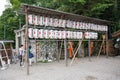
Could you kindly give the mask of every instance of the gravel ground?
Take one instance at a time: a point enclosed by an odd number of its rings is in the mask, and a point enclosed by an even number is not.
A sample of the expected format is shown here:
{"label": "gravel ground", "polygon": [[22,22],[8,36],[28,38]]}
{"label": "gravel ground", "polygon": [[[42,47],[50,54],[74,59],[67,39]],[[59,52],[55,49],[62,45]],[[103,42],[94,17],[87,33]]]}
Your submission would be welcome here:
{"label": "gravel ground", "polygon": [[[4,70],[0,70],[0,80],[120,80],[120,56],[113,57],[109,57],[107,58],[102,56],[98,58],[94,57],[91,58],[91,61],[89,61],[89,58],[80,58],[75,61],[71,66],[69,65],[66,68],[65,63],[65,61],[63,60],[59,61],[61,62],[54,61],[56,62],[46,63],[40,63],[34,64],[31,66],[30,67],[30,75],[27,75],[27,68],[25,67],[20,67],[19,64],[11,64],[11,65],[8,69]],[[68,64],[70,63],[71,60],[68,60]]]}

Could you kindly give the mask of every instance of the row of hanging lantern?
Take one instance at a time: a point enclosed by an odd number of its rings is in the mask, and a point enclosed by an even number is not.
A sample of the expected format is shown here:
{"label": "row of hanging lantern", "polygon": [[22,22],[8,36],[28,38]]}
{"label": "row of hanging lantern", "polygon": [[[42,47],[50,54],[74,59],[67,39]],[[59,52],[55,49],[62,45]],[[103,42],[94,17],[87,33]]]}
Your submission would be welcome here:
{"label": "row of hanging lantern", "polygon": [[46,26],[61,27],[65,27],[79,29],[87,29],[85,30],[89,29],[88,30],[103,31],[108,31],[108,26],[103,25],[99,25],[91,23],[80,22],[78,21],[67,20],[54,18],[42,16],[35,15],[29,14],[28,16],[28,20],[29,24],[34,25]]}
{"label": "row of hanging lantern", "polygon": [[[71,31],[62,31],[58,30],[60,31],[56,30],[52,30],[42,29],[37,29],[29,28],[28,31],[28,37],[31,38],[43,38],[50,39],[48,38],[53,39],[66,39],[64,38],[73,39],[82,39],[83,36],[83,32]],[[98,37],[98,33],[94,32],[85,32],[84,35],[86,39],[97,39]]]}

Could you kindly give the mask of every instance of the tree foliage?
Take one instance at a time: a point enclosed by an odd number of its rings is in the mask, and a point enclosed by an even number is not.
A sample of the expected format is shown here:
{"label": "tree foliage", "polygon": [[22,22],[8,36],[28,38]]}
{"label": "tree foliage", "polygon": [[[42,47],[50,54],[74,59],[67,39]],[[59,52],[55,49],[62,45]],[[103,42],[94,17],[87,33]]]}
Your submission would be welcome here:
{"label": "tree foliage", "polygon": [[[6,29],[6,39],[14,39],[13,29],[14,30],[19,28],[20,18],[21,20],[22,25],[26,24],[25,23],[25,21],[24,16],[20,15],[16,15],[16,12],[19,8],[22,2],[23,3],[24,3],[32,5],[40,6],[49,8],[53,9],[67,12],[72,13],[73,13],[86,16],[97,18],[108,20],[112,21],[116,23],[113,27],[113,31],[115,31],[119,29],[120,29],[120,1],[118,0],[7,0],[11,2],[12,8],[8,8],[5,10],[0,18],[0,38],[4,39],[3,38],[4,36],[5,26],[7,26]],[[115,26],[117,27],[114,27]],[[11,34],[13,35],[10,35]]]}

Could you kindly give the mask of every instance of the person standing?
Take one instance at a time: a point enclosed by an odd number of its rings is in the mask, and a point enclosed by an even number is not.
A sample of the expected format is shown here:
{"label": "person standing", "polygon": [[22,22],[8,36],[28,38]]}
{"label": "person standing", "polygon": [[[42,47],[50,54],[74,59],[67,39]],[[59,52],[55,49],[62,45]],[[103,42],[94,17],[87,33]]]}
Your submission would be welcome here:
{"label": "person standing", "polygon": [[20,62],[20,66],[24,67],[24,61],[23,63],[24,59],[24,46],[22,44],[19,49],[19,56]]}
{"label": "person standing", "polygon": [[32,52],[31,54],[31,46],[28,47],[28,51],[29,61],[29,65],[32,65],[32,60],[34,56]]}

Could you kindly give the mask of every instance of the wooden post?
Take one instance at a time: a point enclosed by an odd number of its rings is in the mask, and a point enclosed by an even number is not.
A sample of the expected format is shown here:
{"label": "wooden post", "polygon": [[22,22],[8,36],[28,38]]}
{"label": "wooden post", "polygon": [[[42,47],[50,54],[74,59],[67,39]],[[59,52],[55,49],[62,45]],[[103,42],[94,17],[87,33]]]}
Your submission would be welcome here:
{"label": "wooden post", "polygon": [[106,33],[106,57],[108,57],[108,30]]}
{"label": "wooden post", "polygon": [[16,34],[15,38],[16,36],[16,52],[18,55],[19,51],[19,46],[18,41],[19,43],[17,33],[16,31],[15,35]]}
{"label": "wooden post", "polygon": [[38,47],[37,40],[35,39],[36,51],[36,55],[35,59],[36,57],[35,62],[37,65],[37,57],[38,51],[37,53],[38,49],[37,51]]}
{"label": "wooden post", "polygon": [[25,37],[26,41],[25,39],[26,52],[26,56],[27,62],[26,60],[27,66],[27,75],[29,75],[29,61],[28,48],[28,39],[29,41],[28,36],[28,5],[25,9],[26,15],[26,24],[25,33]]}
{"label": "wooden post", "polygon": [[57,40],[57,60],[59,63],[59,52],[58,47],[59,45]]}
{"label": "wooden post", "polygon": [[90,56],[91,58],[90,49],[90,38],[88,41],[88,49],[89,61],[91,61]]}
{"label": "wooden post", "polygon": [[64,50],[65,54],[64,52],[65,56],[65,60],[66,66],[68,66],[67,59],[67,42],[65,38],[64,41]]}

